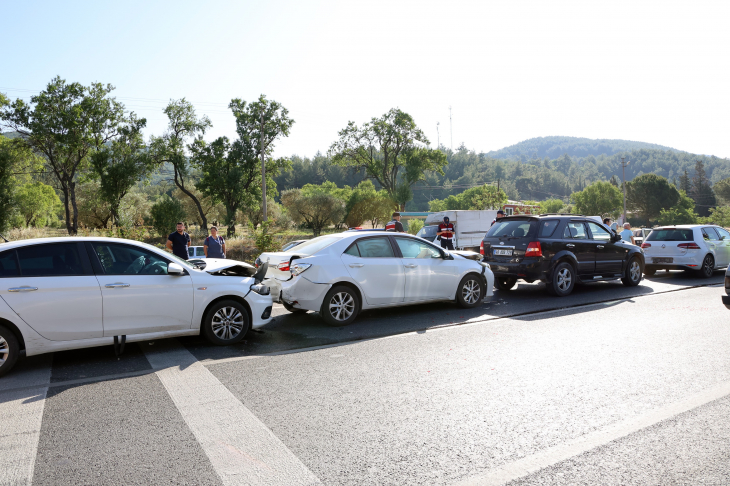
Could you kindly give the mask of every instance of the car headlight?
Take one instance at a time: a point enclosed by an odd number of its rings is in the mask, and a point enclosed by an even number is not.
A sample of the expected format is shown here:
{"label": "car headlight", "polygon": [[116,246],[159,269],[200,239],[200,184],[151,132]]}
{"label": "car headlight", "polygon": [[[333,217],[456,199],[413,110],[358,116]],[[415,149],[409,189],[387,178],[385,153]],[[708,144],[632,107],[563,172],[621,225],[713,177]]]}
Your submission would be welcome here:
{"label": "car headlight", "polygon": [[270,293],[270,287],[267,286],[262,284],[254,284],[249,288],[253,291],[261,295],[269,295]]}
{"label": "car headlight", "polygon": [[308,263],[293,263],[290,267],[290,271],[292,275],[292,276],[296,276],[302,273],[312,266]]}

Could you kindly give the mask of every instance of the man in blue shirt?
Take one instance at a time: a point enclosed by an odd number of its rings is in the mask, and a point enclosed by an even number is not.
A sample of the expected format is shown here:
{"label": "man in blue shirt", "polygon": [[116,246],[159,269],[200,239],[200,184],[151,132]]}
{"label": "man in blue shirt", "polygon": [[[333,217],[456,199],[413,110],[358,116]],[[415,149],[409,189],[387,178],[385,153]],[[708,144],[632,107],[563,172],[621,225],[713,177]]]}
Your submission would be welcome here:
{"label": "man in blue shirt", "polygon": [[623,225],[624,229],[620,234],[622,238],[622,240],[626,241],[632,244],[636,244],[634,242],[634,238],[633,233],[630,228],[630,224],[628,222]]}

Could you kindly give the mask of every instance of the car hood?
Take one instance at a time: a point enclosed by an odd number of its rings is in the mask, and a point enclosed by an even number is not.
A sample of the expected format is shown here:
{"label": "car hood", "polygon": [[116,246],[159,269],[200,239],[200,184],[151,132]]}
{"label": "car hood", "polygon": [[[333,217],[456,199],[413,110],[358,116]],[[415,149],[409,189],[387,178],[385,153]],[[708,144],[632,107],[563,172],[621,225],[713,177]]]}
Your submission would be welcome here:
{"label": "car hood", "polygon": [[241,276],[246,277],[253,277],[256,272],[256,268],[248,263],[227,259],[207,259],[203,260],[199,260],[195,263],[203,263],[205,266],[202,270],[212,275]]}

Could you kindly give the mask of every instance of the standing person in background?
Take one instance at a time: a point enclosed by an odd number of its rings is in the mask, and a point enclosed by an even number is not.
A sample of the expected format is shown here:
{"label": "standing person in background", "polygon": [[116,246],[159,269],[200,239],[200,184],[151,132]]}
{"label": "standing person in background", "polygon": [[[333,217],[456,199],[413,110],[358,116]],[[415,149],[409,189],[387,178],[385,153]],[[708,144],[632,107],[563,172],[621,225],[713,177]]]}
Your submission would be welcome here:
{"label": "standing person in background", "polygon": [[623,240],[628,242],[632,244],[635,244],[633,233],[630,228],[631,228],[630,223],[627,222],[623,224],[624,229],[620,234]]}
{"label": "standing person in background", "polygon": [[210,236],[206,237],[204,244],[205,258],[218,258],[225,259],[225,241],[223,237],[218,235],[218,230],[216,226],[211,226],[210,231]]}
{"label": "standing person in background", "polygon": [[454,250],[453,241],[454,231],[454,227],[453,223],[450,223],[450,219],[447,217],[443,217],[443,222],[439,224],[437,235],[440,237],[441,247],[447,249]]}
{"label": "standing person in background", "polygon": [[388,223],[387,223],[385,227],[386,231],[405,232],[402,223],[400,222],[401,216],[399,212],[394,212],[392,215],[392,220]]}
{"label": "standing person in background", "polygon": [[180,258],[188,261],[188,249],[191,239],[188,233],[185,232],[185,224],[182,222],[178,222],[176,226],[177,230],[169,235],[166,245],[167,249]]}
{"label": "standing person in background", "polygon": [[494,225],[497,221],[503,217],[504,217],[504,211],[500,209],[500,210],[497,211],[496,219],[492,221],[490,227]]}

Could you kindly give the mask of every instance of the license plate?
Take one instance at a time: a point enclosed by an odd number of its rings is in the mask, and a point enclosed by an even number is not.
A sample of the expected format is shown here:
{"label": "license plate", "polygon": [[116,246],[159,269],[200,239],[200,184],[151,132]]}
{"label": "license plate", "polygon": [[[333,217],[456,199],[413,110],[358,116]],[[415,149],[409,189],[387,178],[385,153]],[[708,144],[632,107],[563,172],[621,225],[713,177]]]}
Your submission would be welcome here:
{"label": "license plate", "polygon": [[673,262],[673,258],[653,258],[652,261],[652,263],[671,263]]}
{"label": "license plate", "polygon": [[512,256],[513,250],[511,249],[495,249],[494,251],[494,255],[497,256]]}

